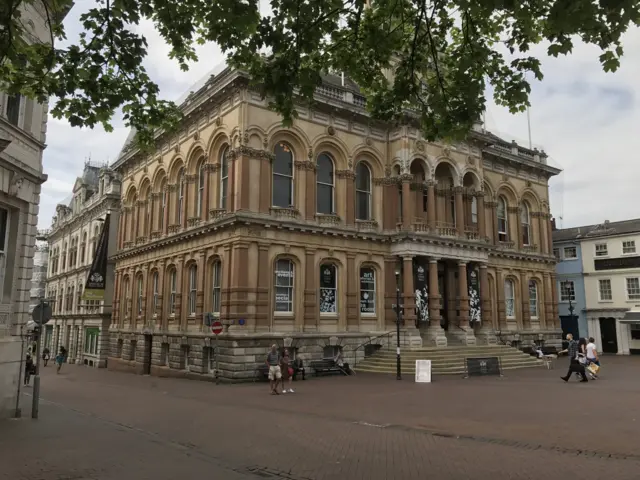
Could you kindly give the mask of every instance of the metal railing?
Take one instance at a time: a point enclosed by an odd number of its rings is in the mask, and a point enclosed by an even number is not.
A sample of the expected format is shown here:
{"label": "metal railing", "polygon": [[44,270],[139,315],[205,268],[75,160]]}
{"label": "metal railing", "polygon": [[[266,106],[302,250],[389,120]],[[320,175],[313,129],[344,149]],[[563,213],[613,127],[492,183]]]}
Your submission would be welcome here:
{"label": "metal railing", "polygon": [[[364,353],[364,359],[376,352],[383,349],[383,348],[386,343],[386,349],[388,350],[396,345],[396,339],[397,333],[395,329],[371,338],[361,344],[353,350],[354,356],[354,371],[358,361],[358,350],[363,349]],[[370,345],[378,345],[381,347],[368,354],[367,353],[366,347]],[[401,345],[404,345],[404,338],[407,333],[401,330],[400,333],[401,341]]]}

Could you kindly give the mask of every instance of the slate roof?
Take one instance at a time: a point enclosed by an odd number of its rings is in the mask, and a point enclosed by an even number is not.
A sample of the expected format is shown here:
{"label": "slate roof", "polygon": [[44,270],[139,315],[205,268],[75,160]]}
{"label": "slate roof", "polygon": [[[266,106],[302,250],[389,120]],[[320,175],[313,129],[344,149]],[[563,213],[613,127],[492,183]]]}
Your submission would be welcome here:
{"label": "slate roof", "polygon": [[603,237],[636,233],[640,233],[640,218],[614,222],[605,221],[600,224],[583,226],[565,229],[554,230],[552,237],[554,242],[558,242],[587,239],[597,237]]}

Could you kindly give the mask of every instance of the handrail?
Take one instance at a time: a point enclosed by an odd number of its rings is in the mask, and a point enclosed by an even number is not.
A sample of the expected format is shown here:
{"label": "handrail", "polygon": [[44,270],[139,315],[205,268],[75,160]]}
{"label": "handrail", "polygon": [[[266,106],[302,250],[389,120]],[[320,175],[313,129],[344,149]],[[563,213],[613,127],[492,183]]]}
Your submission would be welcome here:
{"label": "handrail", "polygon": [[[358,357],[357,352],[358,350],[369,345],[373,344],[374,341],[383,338],[387,338],[387,348],[389,348],[390,344],[391,337],[397,333],[396,329],[387,332],[379,335],[375,337],[370,338],[354,349],[352,350],[354,353],[354,371],[357,364]],[[400,334],[403,336],[407,333],[401,330]]]}

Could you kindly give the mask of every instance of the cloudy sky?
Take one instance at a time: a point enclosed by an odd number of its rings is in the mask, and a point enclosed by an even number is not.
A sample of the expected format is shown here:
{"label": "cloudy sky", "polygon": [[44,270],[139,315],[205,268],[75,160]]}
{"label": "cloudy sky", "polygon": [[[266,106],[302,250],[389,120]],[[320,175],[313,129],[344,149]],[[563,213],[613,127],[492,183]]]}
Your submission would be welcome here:
{"label": "cloudy sky", "polygon": [[[544,149],[550,156],[550,163],[564,170],[550,182],[552,212],[558,219],[559,227],[567,227],[640,217],[640,206],[637,202],[637,183],[640,176],[640,162],[636,165],[636,156],[640,150],[640,106],[638,99],[640,71],[640,30],[636,29],[626,35],[624,43],[626,53],[620,70],[614,74],[604,74],[598,61],[599,50],[579,44],[570,57],[546,58],[543,48],[531,52],[543,59],[544,80],[533,85],[530,119],[533,145]],[[92,162],[114,162],[128,132],[119,118],[114,120],[114,132],[106,133],[101,129],[94,130],[73,128],[63,121],[49,118],[44,167],[49,179],[43,186],[39,223],[41,229],[49,226],[57,204],[70,195],[76,177],[81,173],[84,162],[90,158]],[[220,51],[214,44],[198,48],[199,61],[187,72],[181,72],[176,63],[167,58],[169,49],[149,22],[138,26],[149,42],[149,55],[145,65],[151,76],[159,84],[164,98],[176,100],[223,59]],[[508,140],[514,140],[523,145],[528,145],[527,119],[525,114],[514,116],[491,102],[486,117],[488,129]],[[75,41],[78,33],[78,17],[93,1],[79,0],[65,21],[69,41]]]}

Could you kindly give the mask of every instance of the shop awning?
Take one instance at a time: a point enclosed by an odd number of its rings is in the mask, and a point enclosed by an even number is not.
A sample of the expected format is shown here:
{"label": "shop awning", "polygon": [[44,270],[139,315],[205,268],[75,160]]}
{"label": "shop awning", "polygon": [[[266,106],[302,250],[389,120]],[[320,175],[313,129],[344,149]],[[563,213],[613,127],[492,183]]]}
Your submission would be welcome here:
{"label": "shop awning", "polygon": [[630,310],[626,312],[624,317],[620,320],[620,322],[625,323],[640,323],[640,310],[639,310],[633,309],[635,310]]}

